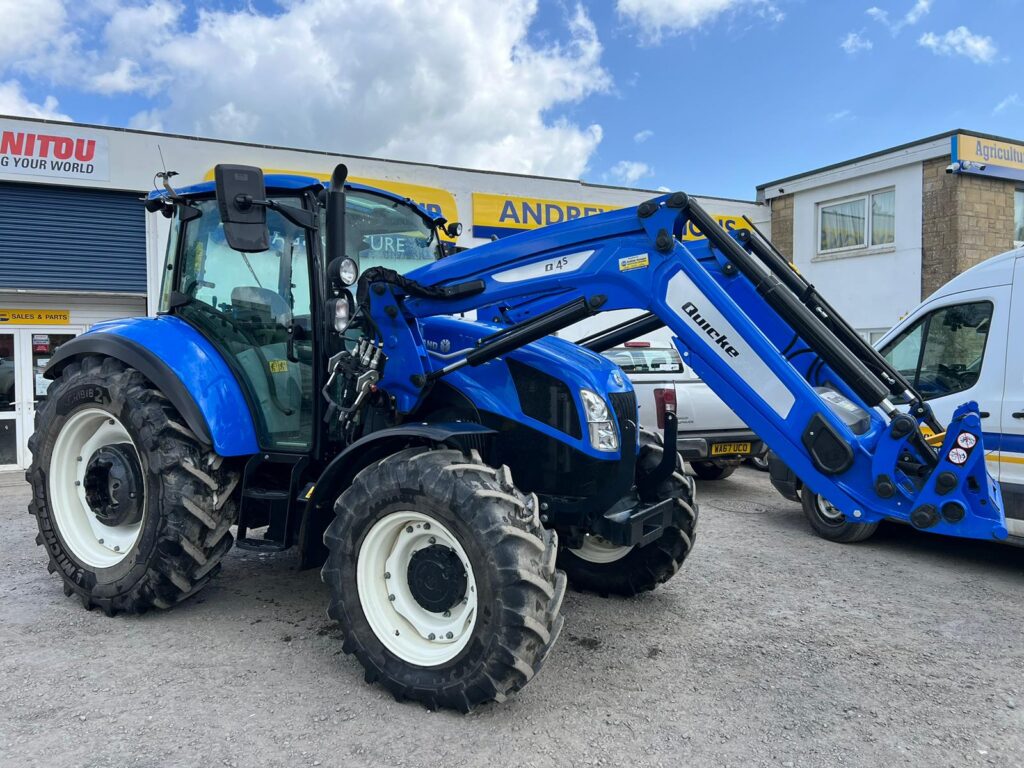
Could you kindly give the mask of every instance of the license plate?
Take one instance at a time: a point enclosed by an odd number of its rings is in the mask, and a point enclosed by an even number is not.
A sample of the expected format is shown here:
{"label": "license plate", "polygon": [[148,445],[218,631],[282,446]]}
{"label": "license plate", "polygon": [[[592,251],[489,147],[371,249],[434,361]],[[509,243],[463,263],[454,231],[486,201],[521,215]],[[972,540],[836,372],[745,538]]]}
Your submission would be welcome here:
{"label": "license plate", "polygon": [[735,442],[733,443],[720,443],[711,445],[711,456],[727,455],[746,454],[751,454],[751,442]]}

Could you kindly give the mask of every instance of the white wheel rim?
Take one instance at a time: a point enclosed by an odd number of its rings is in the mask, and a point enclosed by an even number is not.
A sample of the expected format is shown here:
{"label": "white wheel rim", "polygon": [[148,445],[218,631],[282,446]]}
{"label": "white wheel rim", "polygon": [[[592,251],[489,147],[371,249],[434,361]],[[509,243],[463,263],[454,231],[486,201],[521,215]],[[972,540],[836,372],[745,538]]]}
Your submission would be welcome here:
{"label": "white wheel rim", "polygon": [[85,565],[98,569],[111,567],[121,562],[133,548],[139,538],[145,518],[136,523],[108,526],[99,521],[86,499],[85,476],[89,458],[99,449],[105,446],[128,443],[139,454],[128,432],[120,421],[104,410],[91,408],[76,412],[65,422],[54,444],[49,467],[49,492],[53,519],[63,542],[73,555]]}
{"label": "white wheel rim", "polygon": [[[389,651],[407,663],[425,667],[443,664],[456,657],[467,645],[472,635],[477,615],[477,589],[473,570],[465,550],[451,531],[434,518],[412,511],[390,513],[373,525],[364,538],[357,554],[356,577],[359,600],[365,617],[376,636]],[[464,599],[444,614],[429,611],[414,598],[408,582],[408,570],[413,555],[418,551],[436,544],[452,549],[465,568],[467,579]]]}
{"label": "white wheel rim", "polygon": [[633,546],[614,545],[606,539],[598,535],[585,534],[582,545],[578,548],[571,549],[574,555],[588,562],[599,564],[606,564],[620,560],[633,550]]}
{"label": "white wheel rim", "polygon": [[843,513],[820,495],[816,495],[816,504],[819,514],[827,520],[834,522],[842,521],[844,517]]}

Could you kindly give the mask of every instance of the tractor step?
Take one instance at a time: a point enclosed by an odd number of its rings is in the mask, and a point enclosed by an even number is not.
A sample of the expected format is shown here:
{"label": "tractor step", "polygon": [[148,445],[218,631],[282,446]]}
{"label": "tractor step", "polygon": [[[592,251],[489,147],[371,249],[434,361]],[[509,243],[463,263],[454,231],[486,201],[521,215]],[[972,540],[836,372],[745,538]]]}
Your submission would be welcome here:
{"label": "tractor step", "polygon": [[[293,522],[301,518],[293,514],[294,504],[305,502],[297,498],[309,460],[306,456],[291,454],[259,454],[248,461],[244,472],[236,544],[241,549],[264,552],[285,550],[292,545],[295,533]],[[249,529],[265,528],[261,538],[247,536]]]}

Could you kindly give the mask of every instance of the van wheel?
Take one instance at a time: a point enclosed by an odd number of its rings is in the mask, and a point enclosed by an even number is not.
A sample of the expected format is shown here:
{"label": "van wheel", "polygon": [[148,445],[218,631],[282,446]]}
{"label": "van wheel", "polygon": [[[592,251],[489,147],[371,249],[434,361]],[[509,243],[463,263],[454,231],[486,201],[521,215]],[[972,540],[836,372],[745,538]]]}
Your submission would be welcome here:
{"label": "van wheel", "polygon": [[874,534],[878,527],[878,522],[870,523],[849,523],[844,514],[825,499],[804,486],[801,491],[801,501],[803,510],[813,530],[822,538],[839,543],[855,543],[865,540]]}
{"label": "van wheel", "polygon": [[725,479],[734,473],[738,465],[737,463],[724,465],[709,461],[691,461],[690,464],[697,477],[703,480],[712,481]]}

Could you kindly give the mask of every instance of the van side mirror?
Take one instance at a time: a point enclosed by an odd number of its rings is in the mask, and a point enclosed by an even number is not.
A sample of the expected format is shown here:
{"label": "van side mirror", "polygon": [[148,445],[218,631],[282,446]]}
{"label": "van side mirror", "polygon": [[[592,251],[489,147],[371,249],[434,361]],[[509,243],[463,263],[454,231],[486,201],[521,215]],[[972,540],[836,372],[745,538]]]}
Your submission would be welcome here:
{"label": "van side mirror", "polygon": [[266,193],[263,173],[260,168],[249,166],[218,164],[215,168],[216,195],[226,241],[232,249],[242,252],[260,252],[268,250],[270,246],[266,210]]}

